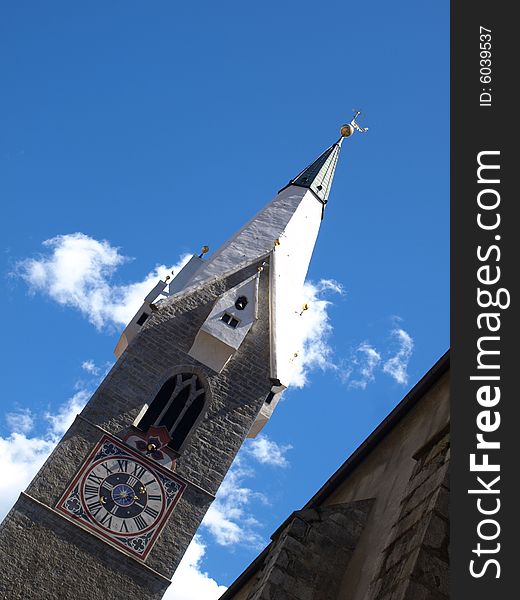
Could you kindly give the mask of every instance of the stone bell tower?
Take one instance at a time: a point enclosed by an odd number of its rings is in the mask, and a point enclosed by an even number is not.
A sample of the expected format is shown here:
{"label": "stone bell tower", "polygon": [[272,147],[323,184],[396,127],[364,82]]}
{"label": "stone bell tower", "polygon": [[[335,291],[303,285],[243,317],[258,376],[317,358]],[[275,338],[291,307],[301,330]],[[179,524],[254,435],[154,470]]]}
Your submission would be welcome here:
{"label": "stone bell tower", "polygon": [[328,198],[342,141],[359,128],[354,120],[341,128],[341,137],[280,191],[276,197],[208,259],[195,255],[175,278],[158,282],[123,333],[116,348],[117,362],[0,526],[0,599],[54,600],[58,598],[127,600],[131,598],[160,599],[246,436],[255,436],[270,416],[283,390],[288,386],[298,351],[298,333],[302,311],[301,291]]}

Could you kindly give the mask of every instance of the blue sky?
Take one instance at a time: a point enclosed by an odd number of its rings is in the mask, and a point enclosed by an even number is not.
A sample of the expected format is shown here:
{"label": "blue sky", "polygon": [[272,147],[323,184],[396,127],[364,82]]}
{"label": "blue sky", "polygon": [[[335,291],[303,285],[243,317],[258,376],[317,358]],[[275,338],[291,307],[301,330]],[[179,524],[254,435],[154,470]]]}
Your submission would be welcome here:
{"label": "blue sky", "polygon": [[[122,320],[143,288],[135,284],[157,278],[156,267],[169,267],[207,243],[213,251],[338,136],[338,125],[351,119],[353,107],[363,109],[359,122],[371,129],[345,142],[309,275],[322,312],[331,328],[321,332],[325,361],[310,363],[305,387],[288,391],[259,443],[246,445],[220,499],[213,521],[203,527],[187,578],[207,576],[227,586],[256,555],[280,522],[309,498],[448,347],[449,63],[449,6],[447,2],[329,2],[323,5],[300,0],[280,3],[207,2],[179,5],[173,2],[47,3],[21,1],[2,6],[0,17],[0,130],[1,266],[3,281],[3,388],[0,450],[14,477],[1,508],[4,512],[111,363]],[[72,259],[71,269],[57,271],[59,253]],[[322,279],[340,283],[342,294],[326,288]],[[12,454],[14,438],[23,446],[22,456]],[[182,589],[170,598],[189,598]]]}

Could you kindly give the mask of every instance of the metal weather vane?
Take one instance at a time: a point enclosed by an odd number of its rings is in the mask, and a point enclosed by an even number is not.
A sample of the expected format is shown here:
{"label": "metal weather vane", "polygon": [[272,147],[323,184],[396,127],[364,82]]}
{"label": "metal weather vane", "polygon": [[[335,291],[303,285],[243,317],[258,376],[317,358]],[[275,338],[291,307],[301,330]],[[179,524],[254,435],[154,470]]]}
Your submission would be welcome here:
{"label": "metal weather vane", "polygon": [[354,110],[355,114],[350,123],[342,125],[340,129],[340,134],[341,132],[342,137],[348,137],[352,135],[356,129],[358,131],[361,133],[364,133],[368,131],[367,127],[364,128],[359,125],[356,120],[359,115],[361,114],[361,110]]}
{"label": "metal weather vane", "polygon": [[363,128],[359,126],[359,125],[356,121],[357,117],[361,114],[361,110],[356,110],[353,118],[350,123],[350,125],[354,127],[358,132],[364,133],[368,131],[368,127]]}

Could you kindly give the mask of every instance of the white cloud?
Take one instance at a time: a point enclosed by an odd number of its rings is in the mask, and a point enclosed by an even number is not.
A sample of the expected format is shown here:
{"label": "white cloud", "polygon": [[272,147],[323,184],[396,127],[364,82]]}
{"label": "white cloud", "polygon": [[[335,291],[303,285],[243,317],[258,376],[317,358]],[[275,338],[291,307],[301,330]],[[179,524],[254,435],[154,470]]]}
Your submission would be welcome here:
{"label": "white cloud", "polygon": [[341,295],[345,294],[344,288],[342,284],[333,279],[321,279],[316,286],[318,293],[325,291],[331,291]]}
{"label": "white cloud", "polygon": [[129,260],[107,241],[99,241],[81,233],[75,233],[57,236],[42,243],[48,252],[42,256],[21,261],[17,264],[17,274],[23,278],[29,286],[31,292],[41,291],[59,304],[76,308],[99,329],[109,324],[126,325],[141,305],[145,296],[167,272],[178,272],[189,258],[189,254],[182,256],[177,264],[170,267],[159,265],[141,281],[123,285],[112,284],[111,279],[118,267]]}
{"label": "white cloud", "polygon": [[[392,347],[378,348],[366,341],[359,345],[347,361],[343,361],[339,369],[339,374],[342,381],[350,387],[365,390],[368,384],[376,380],[377,373],[384,373],[392,377],[398,384],[405,385],[408,381],[408,366],[413,350],[414,343],[412,337],[403,328],[394,328],[390,334],[393,341]],[[394,320],[402,320],[394,316]]]}
{"label": "white cloud", "polygon": [[20,492],[24,490],[42,465],[58,441],[51,438],[29,437],[22,433],[12,432],[6,437],[0,437],[0,455],[2,459],[2,477],[0,481],[0,520],[4,517],[16,500]]}
{"label": "white cloud", "polygon": [[409,334],[404,330],[400,328],[392,330],[392,334],[398,344],[398,349],[395,355],[388,359],[384,364],[383,371],[388,374],[401,384],[406,384],[408,381],[408,375],[407,371],[408,365],[414,346],[413,340]]}
{"label": "white cloud", "polygon": [[86,389],[81,389],[74,394],[66,403],[59,407],[58,412],[54,414],[47,412],[44,416],[49,425],[47,433],[53,439],[59,440],[71,425],[77,415],[85,405],[91,395],[90,391]]}
{"label": "white cloud", "polygon": [[263,537],[257,532],[261,525],[252,514],[250,507],[251,500],[258,500],[265,504],[267,500],[264,495],[246,486],[244,482],[247,478],[254,478],[255,472],[248,463],[247,459],[252,458],[264,465],[285,467],[289,464],[284,454],[293,446],[279,444],[271,440],[266,435],[260,435],[258,438],[246,441],[224,479],[217,493],[215,500],[208,510],[202,522],[202,526],[211,534],[217,544],[224,546],[243,545],[258,549],[263,547]]}
{"label": "white cloud", "polygon": [[220,585],[203,570],[201,565],[205,552],[205,547],[200,536],[195,536],[189,546],[172,579],[172,583],[163,598],[163,600],[216,600],[228,589],[224,586]]}
{"label": "white cloud", "polygon": [[264,435],[254,440],[247,440],[236,457],[217,492],[216,497],[207,512],[201,524],[201,530],[209,534],[218,545],[230,548],[237,546],[244,546],[258,550],[264,547],[265,541],[259,531],[263,525],[253,515],[252,503],[256,501],[266,505],[268,501],[265,495],[247,486],[244,480],[253,478],[256,473],[251,464],[251,458],[265,465],[283,467],[289,465],[285,454],[292,446],[279,444],[271,440]]}
{"label": "white cloud", "polygon": [[287,451],[291,449],[292,445],[283,445],[271,440],[265,435],[262,434],[253,439],[246,439],[243,449],[244,452],[256,459],[259,463],[281,467],[285,467],[289,465],[289,463],[285,455]]}
{"label": "white cloud", "polygon": [[350,386],[365,389],[369,383],[375,379],[374,371],[381,361],[381,354],[376,349],[366,342],[362,342],[356,350],[356,356],[354,360],[358,370],[359,377],[350,381]]}
{"label": "white cloud", "polygon": [[83,370],[93,375],[98,375],[99,373],[99,367],[97,367],[93,360],[88,360],[83,362],[81,366]]}
{"label": "white cloud", "polygon": [[33,415],[29,409],[25,409],[19,411],[15,413],[10,413],[6,414],[6,421],[8,426],[11,431],[20,433],[25,434],[31,431],[34,425]]}
{"label": "white cloud", "polygon": [[258,548],[262,547],[262,539],[256,530],[259,525],[258,521],[248,512],[248,505],[253,497],[263,499],[262,495],[245,486],[243,482],[246,477],[252,477],[255,473],[245,465],[242,454],[238,454],[236,458],[218,490],[215,501],[211,505],[202,522],[202,526],[208,530],[219,545],[226,546],[241,544]]}
{"label": "white cloud", "polygon": [[[88,391],[84,390],[78,392],[64,404],[60,408],[56,414],[46,413],[44,417],[47,426],[43,434],[39,436],[28,436],[29,430],[23,431],[19,429],[19,422],[15,419],[7,420],[11,432],[5,437],[0,437],[0,455],[2,459],[2,470],[3,476],[0,480],[0,521],[4,517],[16,500],[20,492],[24,490],[43,464],[62,436],[83,406],[90,395]],[[31,427],[36,421],[35,416],[31,415]],[[24,414],[28,411],[22,411],[17,414]]]}
{"label": "white cloud", "polygon": [[324,293],[331,292],[340,294],[344,293],[342,285],[334,280],[330,279],[323,279],[316,283],[307,281],[304,285],[302,305],[309,307],[301,313],[301,330],[298,334],[304,338],[300,345],[302,351],[299,360],[295,361],[295,370],[290,384],[300,388],[308,383],[309,372],[317,368],[323,370],[336,367],[331,361],[332,349],[328,343],[333,330],[327,310],[331,302],[322,297]]}

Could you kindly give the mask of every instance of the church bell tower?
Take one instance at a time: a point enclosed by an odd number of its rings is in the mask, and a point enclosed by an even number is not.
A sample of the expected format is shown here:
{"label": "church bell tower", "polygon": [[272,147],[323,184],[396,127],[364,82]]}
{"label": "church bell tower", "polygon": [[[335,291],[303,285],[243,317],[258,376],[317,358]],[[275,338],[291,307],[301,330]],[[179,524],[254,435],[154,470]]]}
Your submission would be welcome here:
{"label": "church bell tower", "polygon": [[0,526],[0,599],[54,600],[58,598],[124,600],[131,598],[160,600],[244,439],[255,436],[269,418],[289,381],[299,352],[298,337],[302,315],[301,292],[327,201],[343,139],[360,129],[354,120],[341,128],[341,137],[275,195],[274,199],[208,258],[206,246],[200,256],[194,256],[176,276],[157,283],[124,331],[115,349],[116,363]]}

